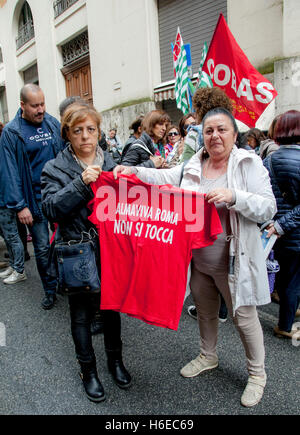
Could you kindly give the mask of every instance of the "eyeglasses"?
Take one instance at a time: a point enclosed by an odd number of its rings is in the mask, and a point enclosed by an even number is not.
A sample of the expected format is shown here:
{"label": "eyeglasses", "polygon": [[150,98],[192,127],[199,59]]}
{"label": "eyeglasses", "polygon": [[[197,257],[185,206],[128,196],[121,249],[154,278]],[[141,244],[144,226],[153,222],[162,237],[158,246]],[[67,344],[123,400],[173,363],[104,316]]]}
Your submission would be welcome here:
{"label": "eyeglasses", "polygon": [[177,132],[171,132],[167,135],[170,136],[177,136],[180,134]]}
{"label": "eyeglasses", "polygon": [[196,122],[192,122],[192,123],[185,125],[184,126],[184,130],[187,130],[189,126],[195,126],[196,124]]}

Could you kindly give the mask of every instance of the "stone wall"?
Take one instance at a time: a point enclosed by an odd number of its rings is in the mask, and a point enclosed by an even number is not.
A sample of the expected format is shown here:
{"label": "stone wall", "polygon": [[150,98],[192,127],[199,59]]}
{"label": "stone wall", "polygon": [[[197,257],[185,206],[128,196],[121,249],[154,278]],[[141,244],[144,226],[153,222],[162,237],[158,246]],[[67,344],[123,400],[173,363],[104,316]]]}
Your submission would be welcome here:
{"label": "stone wall", "polygon": [[275,101],[275,107],[276,115],[292,109],[300,110],[300,56],[295,57],[291,57],[280,61],[275,62],[274,67],[274,79],[275,87],[278,93],[278,96]]}
{"label": "stone wall", "polygon": [[110,128],[117,128],[117,134],[120,138],[123,145],[127,140],[131,133],[129,129],[130,124],[137,118],[142,115],[144,115],[150,111],[155,109],[155,102],[145,102],[143,103],[137,104],[125,107],[102,112],[102,122],[101,127],[107,136]]}

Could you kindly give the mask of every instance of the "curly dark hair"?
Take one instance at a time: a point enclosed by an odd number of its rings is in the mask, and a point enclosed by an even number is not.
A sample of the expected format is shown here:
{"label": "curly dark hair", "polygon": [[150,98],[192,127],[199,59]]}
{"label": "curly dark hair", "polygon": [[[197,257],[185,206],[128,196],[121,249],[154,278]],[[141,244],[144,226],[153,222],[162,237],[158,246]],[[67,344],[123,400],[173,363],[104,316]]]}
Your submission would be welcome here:
{"label": "curly dark hair", "polygon": [[193,102],[193,106],[196,112],[199,122],[201,122],[206,113],[211,110],[215,108],[220,107],[227,109],[231,114],[233,111],[233,107],[230,98],[220,88],[215,87],[215,88],[198,88],[194,94],[192,102]]}

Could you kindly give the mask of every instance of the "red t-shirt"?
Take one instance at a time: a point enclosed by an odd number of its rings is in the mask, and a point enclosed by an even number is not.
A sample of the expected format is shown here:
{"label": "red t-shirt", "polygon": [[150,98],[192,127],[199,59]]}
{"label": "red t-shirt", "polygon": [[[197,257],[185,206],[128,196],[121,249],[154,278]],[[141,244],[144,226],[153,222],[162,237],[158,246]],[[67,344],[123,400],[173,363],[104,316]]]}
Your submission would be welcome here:
{"label": "red t-shirt", "polygon": [[160,186],[144,183],[134,175],[120,176],[115,180],[111,172],[103,172],[97,181],[91,184],[95,197],[92,204],[92,213],[89,219],[96,225],[99,235],[101,255],[101,309],[110,309],[125,313],[154,325],[177,330],[183,305],[186,288],[188,267],[192,256],[192,250],[211,245],[223,230],[215,206],[204,201],[205,195],[167,185]]}

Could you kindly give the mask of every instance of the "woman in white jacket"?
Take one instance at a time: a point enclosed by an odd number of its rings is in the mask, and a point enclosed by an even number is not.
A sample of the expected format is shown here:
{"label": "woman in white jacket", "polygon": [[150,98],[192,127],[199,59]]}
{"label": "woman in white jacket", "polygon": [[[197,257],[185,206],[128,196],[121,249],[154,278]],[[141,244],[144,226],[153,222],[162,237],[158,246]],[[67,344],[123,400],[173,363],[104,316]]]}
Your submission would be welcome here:
{"label": "woman in white jacket", "polygon": [[238,330],[245,349],[249,378],[241,399],[242,405],[249,407],[255,405],[261,400],[266,382],[266,377],[264,361],[265,356],[263,334],[255,306],[270,303],[270,295],[266,267],[258,224],[270,220],[276,212],[276,201],[273,194],[268,174],[260,158],[253,153],[236,147],[235,143],[238,131],[234,118],[226,109],[218,108],[207,113],[203,120],[203,134],[205,147],[192,157],[185,166],[181,165],[171,169],[160,170],[137,167],[127,168],[120,166],[115,168],[114,172],[135,173],[142,181],[154,184],[169,184],[206,194],[206,199],[216,205],[223,228],[222,234],[213,245],[193,251],[192,268],[190,286],[197,310],[200,333],[200,354],[179,372],[185,377],[193,377],[218,366],[218,359],[216,351],[218,328],[218,315],[220,302],[219,293],[221,293]]}

